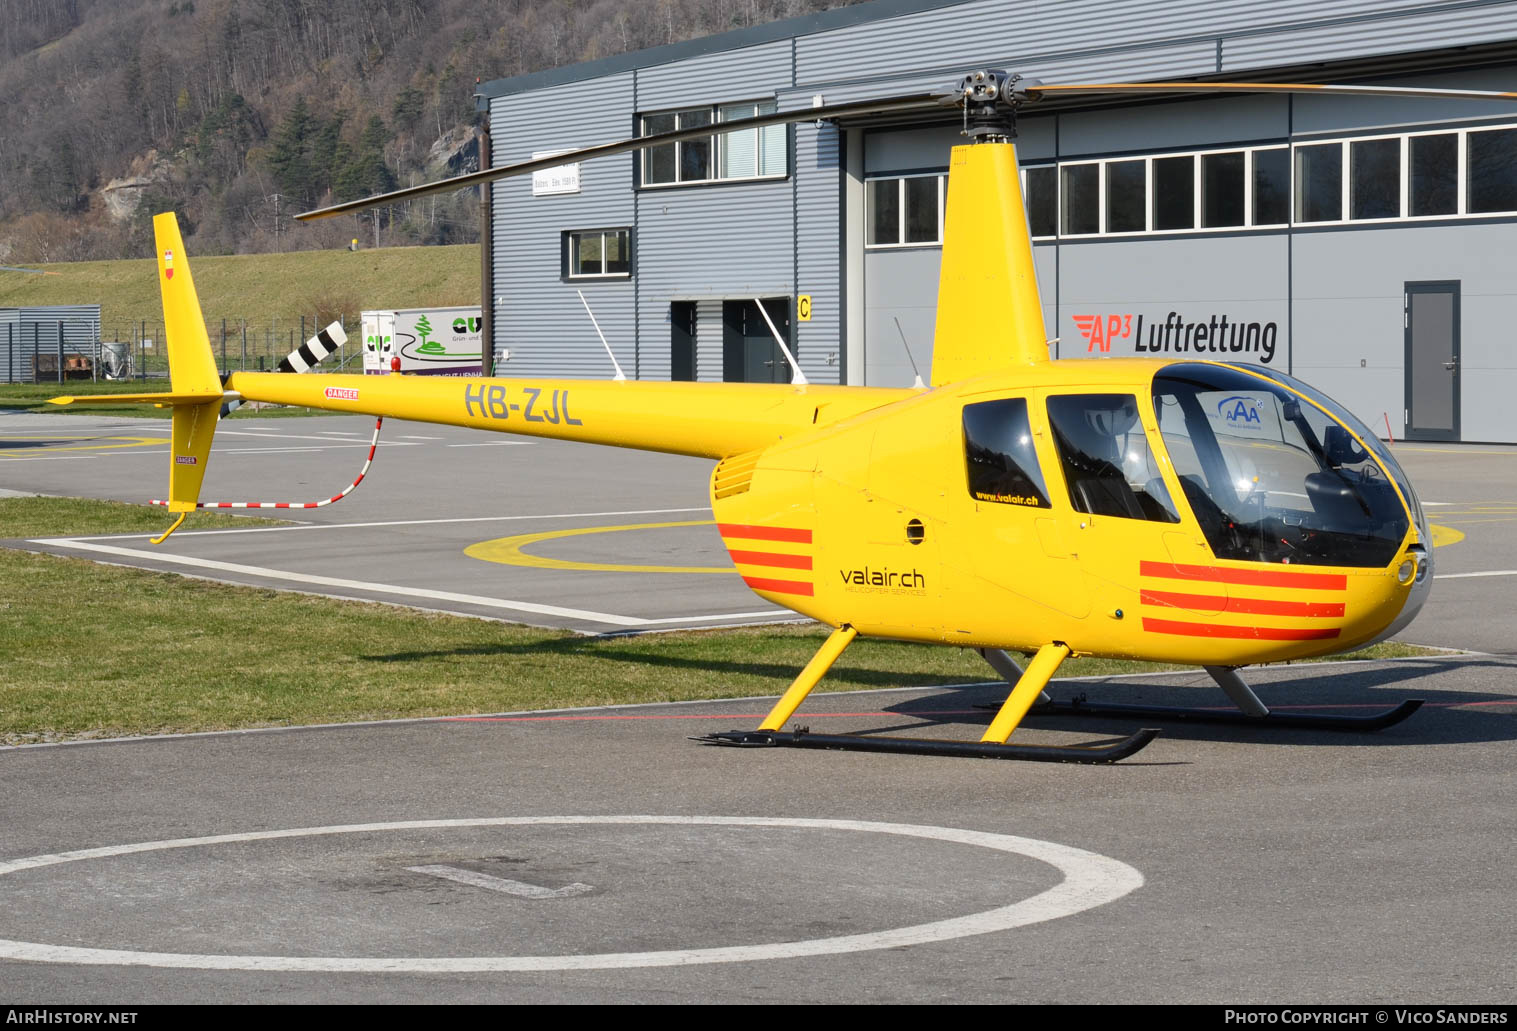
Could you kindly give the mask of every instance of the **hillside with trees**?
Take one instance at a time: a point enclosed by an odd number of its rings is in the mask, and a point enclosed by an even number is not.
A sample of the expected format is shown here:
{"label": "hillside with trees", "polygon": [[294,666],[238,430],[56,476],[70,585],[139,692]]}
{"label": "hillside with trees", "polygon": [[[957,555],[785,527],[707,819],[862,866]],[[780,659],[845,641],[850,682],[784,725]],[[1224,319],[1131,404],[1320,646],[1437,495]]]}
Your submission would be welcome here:
{"label": "hillside with trees", "polygon": [[354,236],[388,245],[475,242],[478,202],[472,194],[427,199],[399,208],[306,226],[291,221],[295,211],[477,168],[475,81],[513,76],[850,4],[859,0],[0,0],[0,225],[0,261],[57,262],[144,256],[151,251],[151,211],[177,210],[190,250],[201,255],[342,247]]}

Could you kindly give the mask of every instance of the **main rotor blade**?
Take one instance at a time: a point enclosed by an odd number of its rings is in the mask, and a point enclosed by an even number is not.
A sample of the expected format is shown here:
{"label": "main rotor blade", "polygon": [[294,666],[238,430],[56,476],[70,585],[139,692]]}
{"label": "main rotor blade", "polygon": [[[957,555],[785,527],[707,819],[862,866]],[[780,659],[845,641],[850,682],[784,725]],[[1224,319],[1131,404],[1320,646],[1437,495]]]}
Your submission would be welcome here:
{"label": "main rotor blade", "polygon": [[1443,99],[1517,100],[1517,93],[1458,89],[1386,86],[1273,83],[1186,82],[1154,82],[1148,83],[1075,84],[1061,85],[1028,84],[1024,89],[1028,99],[1055,98],[1065,96],[1112,94],[1116,95],[1159,94],[1250,93],[1289,93]]}
{"label": "main rotor blade", "polygon": [[[616,141],[479,171],[297,214],[296,220],[311,221],[446,192],[573,163],[726,133],[819,119],[833,119],[926,110],[959,104],[960,95],[952,91],[941,91],[780,112]],[[1239,93],[1284,93],[1438,99],[1517,100],[1517,92],[1389,86],[1210,82],[1163,82],[1047,85],[1029,81],[1016,89],[1017,101],[1033,101],[1068,96]]]}
{"label": "main rotor blade", "polygon": [[563,152],[550,156],[492,168],[297,214],[296,220],[310,221],[408,200],[436,193],[452,191],[500,179],[524,175],[566,164],[726,133],[806,121],[933,109],[955,102],[955,97],[924,93],[888,98],[779,112],[623,140]]}

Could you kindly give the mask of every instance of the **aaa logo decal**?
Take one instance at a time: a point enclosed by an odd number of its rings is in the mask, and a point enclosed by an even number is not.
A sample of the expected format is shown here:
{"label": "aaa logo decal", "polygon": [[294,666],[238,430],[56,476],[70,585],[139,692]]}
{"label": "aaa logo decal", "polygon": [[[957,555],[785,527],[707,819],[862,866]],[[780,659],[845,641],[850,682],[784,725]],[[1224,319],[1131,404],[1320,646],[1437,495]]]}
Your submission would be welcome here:
{"label": "aaa logo decal", "polygon": [[1257,425],[1262,423],[1257,398],[1241,395],[1234,395],[1219,401],[1217,407],[1219,415],[1229,423],[1245,425]]}

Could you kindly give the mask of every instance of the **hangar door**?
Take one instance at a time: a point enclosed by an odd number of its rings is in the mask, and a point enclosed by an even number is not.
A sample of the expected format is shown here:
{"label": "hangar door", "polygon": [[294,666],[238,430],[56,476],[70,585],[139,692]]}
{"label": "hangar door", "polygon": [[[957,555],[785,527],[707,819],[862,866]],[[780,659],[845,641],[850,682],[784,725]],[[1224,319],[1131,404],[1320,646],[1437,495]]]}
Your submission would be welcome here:
{"label": "hangar door", "polygon": [[1412,440],[1460,440],[1460,281],[1438,281],[1434,282],[1409,282],[1405,284],[1405,357],[1406,437]]}
{"label": "hangar door", "polygon": [[790,298],[764,298],[762,314],[755,300],[727,300],[723,302],[723,380],[730,382],[754,382],[785,383],[791,381],[791,371],[769,325],[770,320],[794,355],[795,345],[791,329]]}

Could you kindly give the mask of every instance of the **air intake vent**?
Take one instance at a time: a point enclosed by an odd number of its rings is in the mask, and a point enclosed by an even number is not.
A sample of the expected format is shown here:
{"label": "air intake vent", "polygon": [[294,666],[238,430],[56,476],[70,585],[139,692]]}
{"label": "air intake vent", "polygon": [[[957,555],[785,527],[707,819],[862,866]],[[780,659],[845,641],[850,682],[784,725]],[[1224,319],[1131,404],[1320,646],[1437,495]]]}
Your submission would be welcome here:
{"label": "air intake vent", "polygon": [[747,492],[750,488],[753,475],[762,452],[754,451],[725,459],[717,465],[713,473],[712,486],[713,497],[718,500]]}

